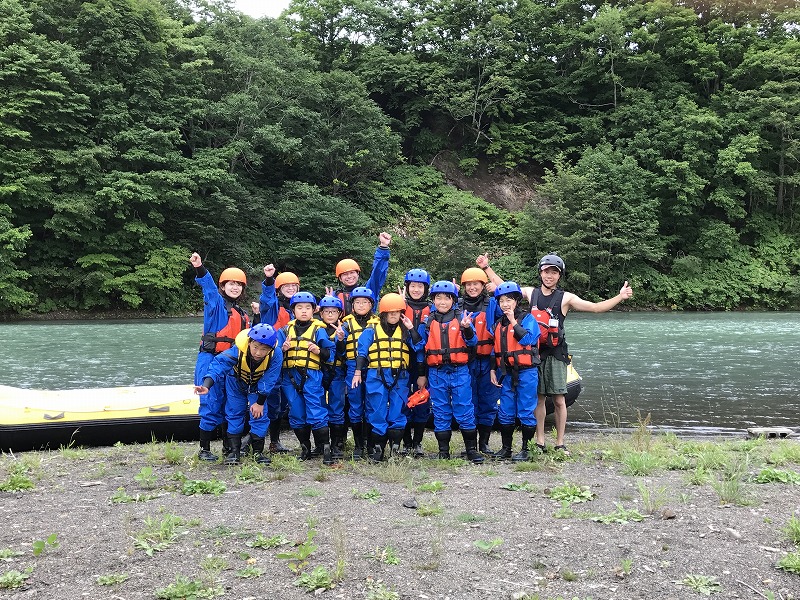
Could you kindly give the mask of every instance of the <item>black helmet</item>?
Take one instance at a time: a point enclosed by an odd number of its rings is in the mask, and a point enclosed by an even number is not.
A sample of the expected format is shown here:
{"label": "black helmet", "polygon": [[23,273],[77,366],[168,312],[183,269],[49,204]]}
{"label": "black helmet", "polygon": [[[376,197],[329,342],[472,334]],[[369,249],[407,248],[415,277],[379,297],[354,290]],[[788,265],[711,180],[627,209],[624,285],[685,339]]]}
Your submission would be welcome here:
{"label": "black helmet", "polygon": [[543,268],[551,266],[556,267],[559,271],[563,277],[566,269],[564,261],[557,255],[552,253],[546,255],[541,258],[538,264],[538,271],[541,272]]}

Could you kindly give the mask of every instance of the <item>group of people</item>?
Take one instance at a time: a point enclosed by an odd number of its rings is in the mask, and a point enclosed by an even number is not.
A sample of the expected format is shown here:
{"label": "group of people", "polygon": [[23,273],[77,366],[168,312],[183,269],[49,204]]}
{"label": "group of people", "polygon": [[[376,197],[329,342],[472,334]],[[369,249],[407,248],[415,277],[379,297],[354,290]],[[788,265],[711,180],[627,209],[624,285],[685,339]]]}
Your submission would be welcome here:
{"label": "group of people", "polygon": [[[200,394],[200,460],[218,461],[210,445],[222,425],[224,464],[238,464],[247,446],[258,463],[269,464],[269,453],[288,451],[280,442],[281,422],[286,414],[300,445],[300,460],[322,455],[324,465],[343,459],[349,424],[353,437],[353,459],[383,460],[388,453],[424,457],[422,439],[432,411],[439,458],[449,459],[453,420],[457,423],[465,446],[464,458],[478,464],[488,458],[527,461],[531,446],[547,452],[544,432],[545,396],[554,398],[557,437],[554,448],[565,451],[567,365],[570,361],[563,325],[569,310],[606,312],[633,294],[627,280],[617,296],[595,304],[557,288],[567,269],[561,257],[549,253],[538,262],[541,285],[529,288],[500,278],[483,255],[455,281],[433,281],[426,269],[414,268],[405,273],[403,288],[380,296],[389,267],[391,235],[382,232],[368,280],[362,284],[359,264],[350,258],[339,261],[334,269],[340,287],[327,289],[321,298],[301,289],[299,276],[289,272],[278,273],[272,264],[265,266],[259,301],[252,303],[252,320],[240,304],[248,278],[237,268],[224,269],[216,283],[196,252],[189,258],[204,296],[204,327],[195,372],[195,392]],[[515,454],[511,448],[517,421],[522,431],[522,449]],[[493,453],[488,443],[493,429],[499,428],[502,447]]]}

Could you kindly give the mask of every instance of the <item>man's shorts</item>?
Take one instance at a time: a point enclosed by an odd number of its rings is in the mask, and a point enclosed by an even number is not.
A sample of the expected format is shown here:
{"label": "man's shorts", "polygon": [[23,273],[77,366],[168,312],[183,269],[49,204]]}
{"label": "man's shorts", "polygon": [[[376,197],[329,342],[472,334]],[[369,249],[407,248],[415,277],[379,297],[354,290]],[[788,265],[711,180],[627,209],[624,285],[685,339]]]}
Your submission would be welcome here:
{"label": "man's shorts", "polygon": [[539,383],[538,394],[543,395],[565,395],[567,391],[567,364],[551,356],[546,356],[539,366]]}

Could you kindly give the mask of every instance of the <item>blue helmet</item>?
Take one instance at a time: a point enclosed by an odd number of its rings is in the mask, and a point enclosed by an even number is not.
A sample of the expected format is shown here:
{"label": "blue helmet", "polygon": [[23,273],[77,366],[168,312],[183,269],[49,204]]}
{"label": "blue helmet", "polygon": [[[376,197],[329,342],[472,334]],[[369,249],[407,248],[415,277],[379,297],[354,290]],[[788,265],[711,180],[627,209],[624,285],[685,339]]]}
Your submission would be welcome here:
{"label": "blue helmet", "polygon": [[517,299],[522,298],[522,291],[519,285],[515,282],[511,281],[507,281],[499,285],[495,288],[494,295],[497,300],[504,295],[516,295]]}
{"label": "blue helmet", "polygon": [[325,295],[319,302],[319,309],[329,307],[335,308],[342,312],[343,306],[342,301],[338,297],[330,295]]}
{"label": "blue helmet", "polygon": [[415,268],[410,270],[405,274],[404,283],[408,284],[410,282],[418,282],[428,286],[430,285],[430,276],[426,270],[419,268]]}
{"label": "blue helmet", "polygon": [[442,280],[434,283],[430,288],[430,297],[432,298],[438,293],[443,293],[451,295],[456,301],[458,298],[458,291],[455,284],[450,281]]}
{"label": "blue helmet", "polygon": [[357,298],[364,298],[369,299],[373,306],[375,305],[375,297],[373,291],[367,287],[361,286],[353,289],[350,294],[350,299],[351,301]]}
{"label": "blue helmet", "polygon": [[317,301],[315,296],[309,292],[301,291],[295,293],[290,300],[290,308],[294,307],[297,303],[311,303],[315,308],[317,305]]}
{"label": "blue helmet", "polygon": [[248,337],[253,340],[269,346],[274,346],[276,339],[276,332],[272,326],[262,323],[258,323],[251,328],[248,333]]}

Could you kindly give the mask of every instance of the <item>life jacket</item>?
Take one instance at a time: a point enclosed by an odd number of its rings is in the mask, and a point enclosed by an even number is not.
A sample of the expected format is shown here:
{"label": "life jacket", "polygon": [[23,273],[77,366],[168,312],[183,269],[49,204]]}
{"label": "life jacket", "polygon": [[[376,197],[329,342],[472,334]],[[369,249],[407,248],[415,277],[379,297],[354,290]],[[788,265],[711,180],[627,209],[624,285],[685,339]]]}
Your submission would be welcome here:
{"label": "life jacket", "polygon": [[201,350],[205,352],[209,352],[216,355],[231,348],[235,341],[237,334],[241,331],[249,327],[249,319],[247,315],[240,306],[234,303],[226,300],[226,309],[228,313],[229,319],[224,327],[215,333],[207,333],[202,336],[201,341]]}
{"label": "life jacket", "polygon": [[430,315],[425,323],[428,331],[428,339],[425,346],[426,363],[431,366],[454,365],[466,365],[469,360],[469,348],[466,343],[461,332],[459,313],[456,312],[451,320],[447,322],[439,322]]}
{"label": "life jacket", "polygon": [[369,368],[376,368],[407,369],[410,363],[410,350],[404,338],[405,329],[398,324],[391,335],[387,334],[379,322],[370,326],[375,332],[374,340],[368,350]]}
{"label": "life jacket", "polygon": [[[540,333],[538,344],[539,348],[555,348],[561,344],[565,338],[565,333],[563,323],[564,317],[561,313],[561,304],[564,294],[563,290],[557,289],[553,291],[549,298],[541,294],[541,288],[537,287],[533,291],[531,298],[531,313],[539,325]],[[548,303],[544,308],[540,308],[539,301],[543,298],[548,298]],[[558,324],[551,324],[551,320],[557,320]]]}
{"label": "life jacket", "polygon": [[239,350],[239,356],[234,368],[234,372],[237,378],[245,384],[250,390],[257,384],[265,372],[272,357],[274,347],[270,347],[267,354],[261,362],[255,365],[255,369],[252,369],[247,358],[248,354],[247,350],[249,343],[249,337],[240,341],[237,337],[236,344]]}
{"label": "life jacket", "polygon": [[467,297],[463,297],[459,299],[459,308],[468,312],[478,312],[473,319],[473,325],[475,329],[477,338],[477,342],[475,347],[470,347],[471,356],[491,356],[493,341],[487,326],[487,316],[486,311],[488,306],[489,300],[486,296],[480,296],[478,304],[467,302]]}
{"label": "life jacket", "polygon": [[404,315],[411,320],[415,329],[429,316],[431,308],[427,302],[422,308],[416,308],[410,303],[414,301],[407,301],[407,304]]}
{"label": "life jacket", "polygon": [[342,321],[348,325],[348,335],[345,341],[345,356],[347,360],[355,361],[357,357],[357,345],[358,339],[363,331],[368,326],[379,323],[378,317],[373,314],[369,315],[364,327],[357,321],[355,314],[352,313],[345,316]]}
{"label": "life jacket", "polygon": [[514,328],[508,324],[504,325],[502,319],[495,328],[494,337],[494,350],[498,365],[505,373],[505,367],[518,368],[525,368],[537,365],[540,363],[537,347],[529,345],[525,346],[521,345],[514,335]]}
{"label": "life jacket", "polygon": [[298,368],[304,370],[320,370],[322,364],[319,356],[309,351],[308,347],[310,343],[315,343],[316,331],[325,325],[313,319],[305,331],[298,337],[296,333],[296,320],[291,320],[286,327],[287,338],[290,342],[290,347],[284,353],[283,368]]}
{"label": "life jacket", "polygon": [[[334,344],[336,346],[338,342],[336,335],[336,327],[332,325],[328,325],[321,321],[322,322],[326,332],[328,334],[329,338]],[[335,357],[333,367],[340,367],[345,365],[345,361],[344,356],[340,355],[338,351],[334,350]]]}
{"label": "life jacket", "polygon": [[287,325],[292,319],[291,315],[287,309],[282,306],[279,306],[278,311],[278,316],[276,321],[273,326],[275,330],[281,329]]}

